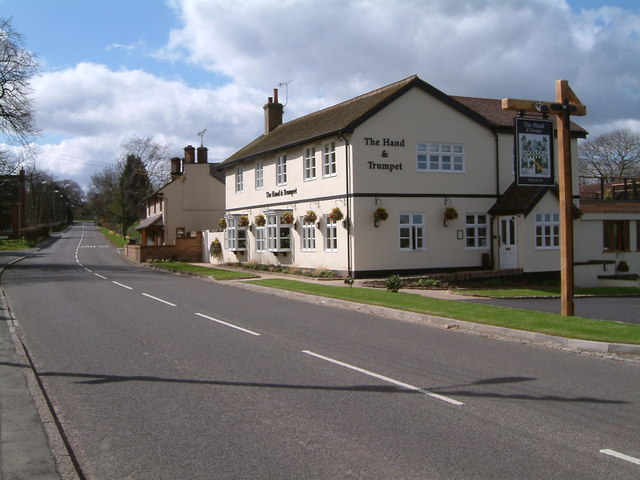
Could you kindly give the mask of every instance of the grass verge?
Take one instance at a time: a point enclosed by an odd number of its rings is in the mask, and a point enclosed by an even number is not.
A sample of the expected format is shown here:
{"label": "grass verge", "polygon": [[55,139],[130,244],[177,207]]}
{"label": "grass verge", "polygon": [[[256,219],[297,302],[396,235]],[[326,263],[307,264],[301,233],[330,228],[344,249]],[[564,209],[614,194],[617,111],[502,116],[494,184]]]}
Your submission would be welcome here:
{"label": "grass verge", "polygon": [[343,287],[284,279],[251,280],[249,283],[326,297],[438,316],[472,322],[577,339],[617,343],[640,344],[640,325],[576,317],[566,317],[556,314],[477,304],[453,300],[442,300],[404,292],[395,293],[385,290]]}
{"label": "grass verge", "polygon": [[0,251],[17,251],[26,249],[31,247],[27,241],[23,239],[2,239],[0,242]]}
{"label": "grass verge", "polygon": [[199,274],[208,276],[213,278],[216,280],[225,280],[244,279],[259,278],[257,275],[214,268],[201,266],[181,262],[159,261],[152,264],[175,271],[179,271]]}
{"label": "grass verge", "polygon": [[[524,288],[506,289],[455,289],[454,291],[459,293],[491,297],[560,297],[560,287],[543,287],[545,288],[528,289]],[[640,289],[632,287],[594,287],[592,288],[576,288],[574,294],[579,295],[609,296],[622,295],[640,295]]]}
{"label": "grass verge", "polygon": [[118,248],[123,248],[125,245],[125,239],[120,235],[106,228],[102,227],[100,231],[107,239],[111,243]]}

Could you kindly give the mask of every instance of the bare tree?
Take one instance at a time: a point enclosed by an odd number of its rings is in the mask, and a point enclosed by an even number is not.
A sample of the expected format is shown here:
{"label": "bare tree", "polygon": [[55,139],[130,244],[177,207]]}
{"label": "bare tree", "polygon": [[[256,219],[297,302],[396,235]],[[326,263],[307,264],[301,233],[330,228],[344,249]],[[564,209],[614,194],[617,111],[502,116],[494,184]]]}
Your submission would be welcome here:
{"label": "bare tree", "polygon": [[28,143],[31,137],[36,134],[34,107],[31,97],[32,91],[30,81],[38,71],[38,65],[33,55],[24,49],[22,36],[14,30],[9,19],[0,19],[0,133],[12,141],[16,141],[24,145]]}
{"label": "bare tree", "polygon": [[586,176],[610,178],[640,177],[640,135],[628,129],[619,129],[604,134],[582,143],[579,148],[580,174]]}
{"label": "bare tree", "polygon": [[160,188],[170,180],[170,145],[157,142],[150,136],[135,136],[135,135],[121,143],[121,161],[125,161],[130,155],[139,158],[143,164],[152,187],[155,190]]}

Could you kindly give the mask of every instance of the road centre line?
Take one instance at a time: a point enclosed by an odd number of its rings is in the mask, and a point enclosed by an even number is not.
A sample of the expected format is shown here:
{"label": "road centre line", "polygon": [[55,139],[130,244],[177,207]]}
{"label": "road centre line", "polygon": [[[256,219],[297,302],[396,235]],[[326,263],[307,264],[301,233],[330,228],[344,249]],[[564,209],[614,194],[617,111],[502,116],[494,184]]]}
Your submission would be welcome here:
{"label": "road centre line", "polygon": [[393,379],[343,362],[306,350],[301,352],[317,358],[364,374],[406,389],[414,391],[436,399],[438,399],[457,406],[462,406],[464,403],[448,397],[428,391],[412,385],[402,382]]}
{"label": "road centre line", "polygon": [[162,299],[151,295],[146,293],[142,293],[142,295],[160,302],[171,306],[176,307],[177,305]]}
{"label": "road centre line", "polygon": [[233,328],[246,333],[256,336],[260,336],[262,334],[240,327],[223,321],[203,314],[201,313],[195,313],[195,315],[199,316],[206,319],[213,321],[231,328]]}
{"label": "road centre line", "polygon": [[608,455],[621,459],[634,464],[640,465],[640,458],[637,458],[627,455],[621,453],[610,449],[603,449],[598,452]]}
{"label": "road centre line", "polygon": [[107,280],[107,277],[104,276],[97,273],[93,272],[95,276],[96,276],[102,279]]}
{"label": "road centre line", "polygon": [[92,273],[94,272],[88,268],[84,267],[83,267],[87,272]]}
{"label": "road centre line", "polygon": [[119,286],[120,286],[129,290],[132,290],[133,288],[124,284],[114,281],[111,282]]}

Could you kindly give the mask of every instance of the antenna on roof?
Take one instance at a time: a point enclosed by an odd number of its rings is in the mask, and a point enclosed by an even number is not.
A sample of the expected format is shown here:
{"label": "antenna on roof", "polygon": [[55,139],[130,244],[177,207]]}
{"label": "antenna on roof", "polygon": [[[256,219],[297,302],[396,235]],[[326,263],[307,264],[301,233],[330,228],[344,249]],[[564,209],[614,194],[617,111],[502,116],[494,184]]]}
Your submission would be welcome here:
{"label": "antenna on roof", "polygon": [[288,101],[288,84],[294,80],[289,80],[287,81],[281,82],[279,83],[279,87],[281,87],[285,86],[285,102],[283,106],[283,107],[287,105]]}
{"label": "antenna on roof", "polygon": [[207,130],[207,128],[206,128],[196,134],[201,137],[201,147],[203,147],[203,140],[204,134]]}

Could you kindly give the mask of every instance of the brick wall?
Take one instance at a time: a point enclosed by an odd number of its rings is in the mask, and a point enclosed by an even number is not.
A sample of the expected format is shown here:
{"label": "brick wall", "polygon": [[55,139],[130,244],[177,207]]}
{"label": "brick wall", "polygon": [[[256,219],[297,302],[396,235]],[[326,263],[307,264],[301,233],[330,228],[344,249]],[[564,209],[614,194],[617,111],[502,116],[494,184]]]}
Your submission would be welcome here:
{"label": "brick wall", "polygon": [[196,232],[196,237],[176,238],[176,245],[151,246],[139,245],[126,245],[125,250],[126,257],[137,263],[145,262],[156,259],[181,261],[186,262],[203,262],[202,249],[202,232]]}

